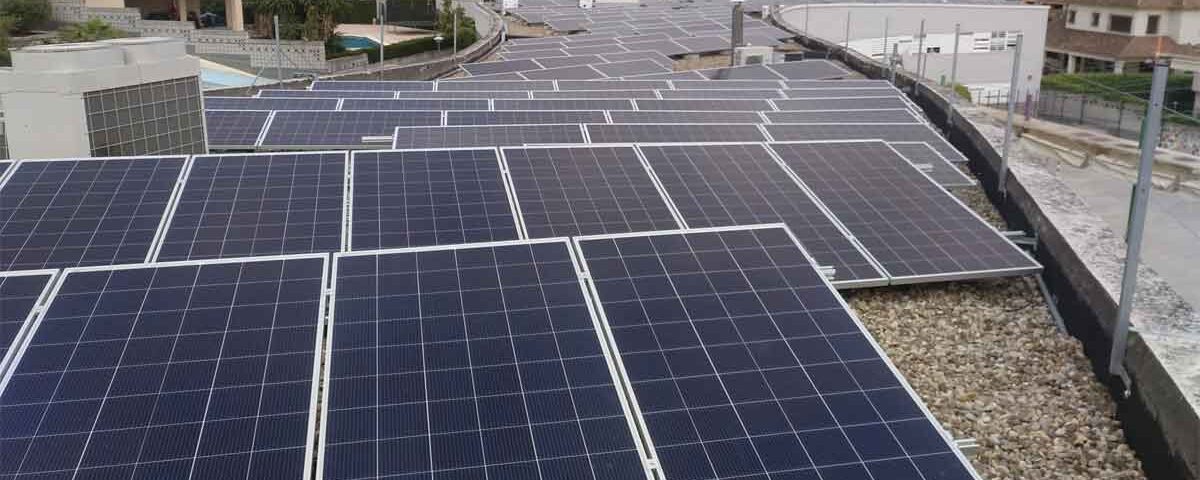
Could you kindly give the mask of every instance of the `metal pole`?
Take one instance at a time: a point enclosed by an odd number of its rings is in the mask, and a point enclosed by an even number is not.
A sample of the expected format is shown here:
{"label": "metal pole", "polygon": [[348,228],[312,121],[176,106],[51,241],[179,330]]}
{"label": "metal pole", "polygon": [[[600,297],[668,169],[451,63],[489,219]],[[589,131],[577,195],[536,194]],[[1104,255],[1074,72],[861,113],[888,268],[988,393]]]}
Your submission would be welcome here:
{"label": "metal pole", "polygon": [[810,14],[810,2],[806,1],[805,4],[805,8],[804,31],[804,35],[809,37],[809,29],[808,29]]}
{"label": "metal pole", "polygon": [[457,35],[458,25],[458,9],[457,5],[453,5],[453,19],[452,23],[453,25],[453,58],[456,64],[457,62],[457,41],[458,33]]}
{"label": "metal pole", "polygon": [[883,36],[883,46],[882,50],[885,60],[885,64],[888,63],[888,51],[887,47],[888,43],[889,27],[889,17],[885,17],[884,21]]}
{"label": "metal pole", "polygon": [[[379,49],[379,61],[382,66],[384,59],[386,42],[385,41],[385,32],[384,27],[386,20],[386,9],[387,7],[386,0],[379,0],[377,3],[377,7],[380,25]],[[380,72],[382,77],[382,69]]]}
{"label": "metal pole", "polygon": [[1002,195],[1006,195],[1006,185],[1008,161],[1012,134],[1012,127],[1015,105],[1015,101],[1020,70],[1020,58],[1023,39],[1023,34],[1018,34],[1016,44],[1013,55],[1013,61],[1008,99],[1007,113],[1000,168],[998,174],[998,179],[999,183],[998,188]]}
{"label": "metal pole", "polygon": [[1109,362],[1109,373],[1126,378],[1123,367],[1130,322],[1130,316],[1135,297],[1138,265],[1145,224],[1147,206],[1152,184],[1151,179],[1155,150],[1158,145],[1167,77],[1169,72],[1169,62],[1158,58],[1155,62],[1153,73],[1150,100],[1147,110],[1140,145],[1140,158],[1137,181],[1133,189],[1131,206],[1126,233],[1127,248],[1122,279],[1117,316],[1113,331],[1113,340]]}
{"label": "metal pole", "polygon": [[730,37],[731,44],[730,55],[730,65],[736,64],[736,50],[743,45],[744,35],[744,5],[742,0],[734,0],[732,8],[731,28],[732,30]]}
{"label": "metal pole", "polygon": [[950,85],[952,92],[950,100],[950,104],[956,104],[958,93],[956,87],[957,62],[959,52],[960,30],[960,24],[956,23],[954,31],[954,39],[950,80]]}
{"label": "metal pole", "polygon": [[925,29],[925,21],[923,18],[920,23],[918,43],[918,49],[916,57],[916,64],[913,73],[917,74],[917,82],[920,83],[923,79],[918,75],[920,75],[924,49]]}
{"label": "metal pole", "polygon": [[280,34],[279,18],[278,14],[273,16],[274,36],[276,53],[277,63],[277,82],[282,82],[283,80],[282,69],[283,59],[281,47]]}
{"label": "metal pole", "polygon": [[851,17],[851,13],[848,9],[846,17],[844,38],[843,47],[843,61],[845,61],[848,57],[849,48],[848,47]]}
{"label": "metal pole", "polygon": [[889,80],[894,86],[896,82],[896,65],[898,58],[898,43],[894,43],[893,45],[891,63],[889,71],[890,78]]}

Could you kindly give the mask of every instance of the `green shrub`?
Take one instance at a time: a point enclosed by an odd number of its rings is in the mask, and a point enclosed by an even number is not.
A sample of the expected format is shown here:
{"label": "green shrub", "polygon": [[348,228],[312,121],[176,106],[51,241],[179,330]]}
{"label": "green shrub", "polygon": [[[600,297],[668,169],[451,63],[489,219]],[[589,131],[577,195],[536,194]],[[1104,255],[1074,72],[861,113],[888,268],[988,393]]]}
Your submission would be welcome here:
{"label": "green shrub", "polygon": [[65,41],[70,42],[85,42],[125,37],[126,33],[113,27],[107,23],[99,19],[92,19],[83,23],[68,25],[60,30],[60,38]]}
{"label": "green shrub", "polygon": [[965,85],[961,84],[954,84],[954,92],[960,97],[969,101],[973,99],[969,90]]}
{"label": "green shrub", "polygon": [[[1083,74],[1057,74],[1044,76],[1041,83],[1042,89],[1089,95],[1115,102],[1129,102],[1140,103],[1149,97],[1152,73],[1129,73],[1123,74],[1101,73],[1085,73]],[[1168,77],[1166,105],[1192,105],[1191,75],[1173,74]]]}
{"label": "green shrub", "polygon": [[12,66],[10,48],[10,32],[13,19],[5,16],[0,16],[0,66]]}
{"label": "green shrub", "polygon": [[48,0],[0,0],[0,15],[12,18],[13,22],[10,28],[12,32],[27,32],[44,25],[51,18],[51,8]]}
{"label": "green shrub", "polygon": [[[385,48],[385,60],[398,58],[438,49],[437,44],[432,37],[421,38],[408,40],[392,44],[388,44]],[[369,48],[351,51],[357,53],[367,53],[370,64],[379,62],[379,47]],[[443,48],[449,48],[443,41]]]}

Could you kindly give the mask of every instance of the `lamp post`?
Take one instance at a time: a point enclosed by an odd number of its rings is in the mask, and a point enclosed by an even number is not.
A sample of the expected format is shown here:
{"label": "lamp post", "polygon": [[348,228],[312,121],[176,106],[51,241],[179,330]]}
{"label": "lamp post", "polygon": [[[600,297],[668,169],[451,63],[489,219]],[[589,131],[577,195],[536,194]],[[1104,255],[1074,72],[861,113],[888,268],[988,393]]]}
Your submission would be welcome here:
{"label": "lamp post", "polygon": [[437,44],[438,52],[440,52],[442,41],[443,43],[444,37],[440,35],[438,35],[434,37],[435,43]]}

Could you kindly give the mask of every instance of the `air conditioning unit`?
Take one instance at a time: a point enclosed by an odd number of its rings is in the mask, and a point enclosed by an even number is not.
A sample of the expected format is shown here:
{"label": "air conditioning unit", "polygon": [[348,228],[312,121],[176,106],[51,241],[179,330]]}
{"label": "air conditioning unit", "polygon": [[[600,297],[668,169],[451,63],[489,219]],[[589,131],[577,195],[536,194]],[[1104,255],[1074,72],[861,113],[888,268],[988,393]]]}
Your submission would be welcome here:
{"label": "air conditioning unit", "polygon": [[734,52],[734,65],[741,65],[766,64],[774,63],[774,51],[773,47],[767,46],[745,46],[736,48]]}

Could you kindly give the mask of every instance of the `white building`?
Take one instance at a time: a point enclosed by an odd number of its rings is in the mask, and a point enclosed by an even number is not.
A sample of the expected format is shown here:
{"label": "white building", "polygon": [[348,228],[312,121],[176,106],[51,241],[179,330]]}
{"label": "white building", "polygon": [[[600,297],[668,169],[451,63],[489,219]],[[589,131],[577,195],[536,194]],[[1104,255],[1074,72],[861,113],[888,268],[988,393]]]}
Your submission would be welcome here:
{"label": "white building", "polygon": [[1108,72],[1119,73],[1146,68],[1143,63],[1157,56],[1172,56],[1176,67],[1200,62],[1200,5],[1200,1],[1190,0],[1069,0],[1054,6],[1055,14],[1051,17],[1047,46],[1048,58],[1057,69],[1068,73],[1085,72]]}

